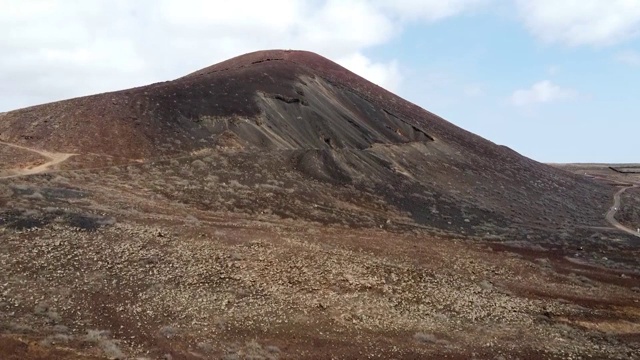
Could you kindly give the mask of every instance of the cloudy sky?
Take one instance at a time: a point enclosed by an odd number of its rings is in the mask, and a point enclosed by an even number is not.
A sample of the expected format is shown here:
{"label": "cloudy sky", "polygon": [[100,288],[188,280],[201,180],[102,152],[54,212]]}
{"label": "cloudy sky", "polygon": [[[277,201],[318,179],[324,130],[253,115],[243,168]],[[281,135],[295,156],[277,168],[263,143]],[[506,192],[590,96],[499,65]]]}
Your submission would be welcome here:
{"label": "cloudy sky", "polygon": [[640,0],[281,0],[244,0],[222,1],[192,0],[0,0],[0,112],[42,103],[173,79],[230,57],[257,50],[275,48],[311,50],[325,56],[380,85],[462,127],[537,160],[548,162],[640,162]]}

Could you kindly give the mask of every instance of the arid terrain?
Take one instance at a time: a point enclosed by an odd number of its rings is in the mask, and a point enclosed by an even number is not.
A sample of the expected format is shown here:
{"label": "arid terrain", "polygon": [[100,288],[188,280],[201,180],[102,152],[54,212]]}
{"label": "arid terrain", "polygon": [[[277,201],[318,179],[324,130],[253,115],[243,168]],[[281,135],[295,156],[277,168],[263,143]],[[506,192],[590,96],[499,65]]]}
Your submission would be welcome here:
{"label": "arid terrain", "polygon": [[640,354],[640,176],[637,165],[542,164],[476,136],[376,86],[317,54],[294,51],[264,51],[235,58],[169,82],[0,113],[0,359],[634,359]]}

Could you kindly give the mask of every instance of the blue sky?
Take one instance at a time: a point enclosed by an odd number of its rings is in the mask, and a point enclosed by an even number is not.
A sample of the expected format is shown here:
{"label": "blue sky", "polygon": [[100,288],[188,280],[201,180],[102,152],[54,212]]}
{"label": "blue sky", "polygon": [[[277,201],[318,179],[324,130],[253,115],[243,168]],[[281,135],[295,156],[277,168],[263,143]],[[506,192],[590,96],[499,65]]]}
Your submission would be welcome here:
{"label": "blue sky", "polygon": [[[506,145],[526,156],[545,162],[640,162],[640,61],[619,59],[625,54],[637,54],[640,49],[640,41],[636,38],[609,44],[595,44],[572,45],[542,41],[531,34],[523,27],[517,16],[506,16],[495,8],[480,13],[446,19],[436,23],[416,24],[406,28],[401,38],[372,50],[371,57],[396,58],[401,66],[403,79],[397,91],[399,95],[441,116],[457,125],[497,143]],[[566,90],[568,95],[553,97],[547,101],[533,99],[514,102],[513,95],[516,91],[531,89],[533,85],[545,81]]]}
{"label": "blue sky", "polygon": [[173,79],[233,56],[252,51],[273,48],[305,49],[317,52],[459,126],[542,162],[640,162],[640,101],[636,101],[640,82],[640,0],[367,0],[281,0],[277,1],[237,0],[225,3],[203,0],[95,0],[72,3],[64,0],[0,0],[0,107],[0,111]]}

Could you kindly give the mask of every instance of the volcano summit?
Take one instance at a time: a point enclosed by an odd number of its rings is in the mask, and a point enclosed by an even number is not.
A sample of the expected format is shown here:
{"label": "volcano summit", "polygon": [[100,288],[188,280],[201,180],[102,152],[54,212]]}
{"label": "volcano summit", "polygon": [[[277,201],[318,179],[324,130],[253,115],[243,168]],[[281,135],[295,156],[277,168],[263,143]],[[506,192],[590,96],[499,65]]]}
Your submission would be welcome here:
{"label": "volcano summit", "polygon": [[[246,54],[167,82],[0,113],[0,358],[12,358],[121,358],[143,356],[185,358],[418,358],[467,357],[493,358],[501,353],[526,358],[578,356],[624,357],[640,350],[640,306],[637,238],[628,229],[640,224],[640,219],[626,204],[640,203],[634,176],[595,167],[565,167],[544,165],[464,130],[362,78],[324,57],[305,51],[270,50]],[[619,206],[624,220],[611,226]]]}
{"label": "volcano summit", "polygon": [[[496,145],[464,130],[392,94],[318,55],[300,51],[262,51],[241,56],[201,70],[176,80],[124,91],[81,98],[19,110],[4,115],[0,124],[0,140],[24,146],[77,154],[66,168],[78,168],[124,164],[173,157],[193,152],[234,150],[239,157],[248,156],[265,162],[261,170],[294,171],[308,180],[317,180],[337,191],[343,191],[346,185],[370,195],[381,197],[384,204],[394,207],[410,218],[402,221],[457,231],[480,232],[482,226],[562,226],[568,222],[577,225],[606,225],[602,214],[610,205],[611,189],[595,182],[525,158],[505,147]],[[323,202],[328,190],[299,197],[305,204]],[[286,193],[276,197],[275,212],[283,212],[276,203],[290,203],[299,196]],[[377,212],[361,203],[361,209],[373,215]],[[301,208],[297,217],[310,217]],[[362,196],[348,196],[360,202]]]}

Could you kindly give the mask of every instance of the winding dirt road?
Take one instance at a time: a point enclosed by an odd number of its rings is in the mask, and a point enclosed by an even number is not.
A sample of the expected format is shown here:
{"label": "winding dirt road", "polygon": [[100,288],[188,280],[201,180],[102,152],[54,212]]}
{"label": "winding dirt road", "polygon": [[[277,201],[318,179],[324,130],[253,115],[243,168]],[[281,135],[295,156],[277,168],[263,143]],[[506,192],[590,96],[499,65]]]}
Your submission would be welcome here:
{"label": "winding dirt road", "polygon": [[629,234],[633,235],[640,238],[640,233],[637,232],[637,230],[631,229],[621,224],[615,219],[615,215],[620,207],[621,200],[621,196],[627,189],[638,187],[637,183],[636,185],[624,187],[614,194],[614,204],[609,210],[606,215],[606,220],[614,227]]}
{"label": "winding dirt road", "polygon": [[77,155],[72,153],[62,153],[52,152],[30,148],[6,142],[0,141],[0,145],[3,145],[36,153],[48,159],[48,161],[40,165],[25,168],[11,169],[11,175],[1,176],[0,179],[37,174],[44,172],[56,165],[65,161],[72,156]]}

